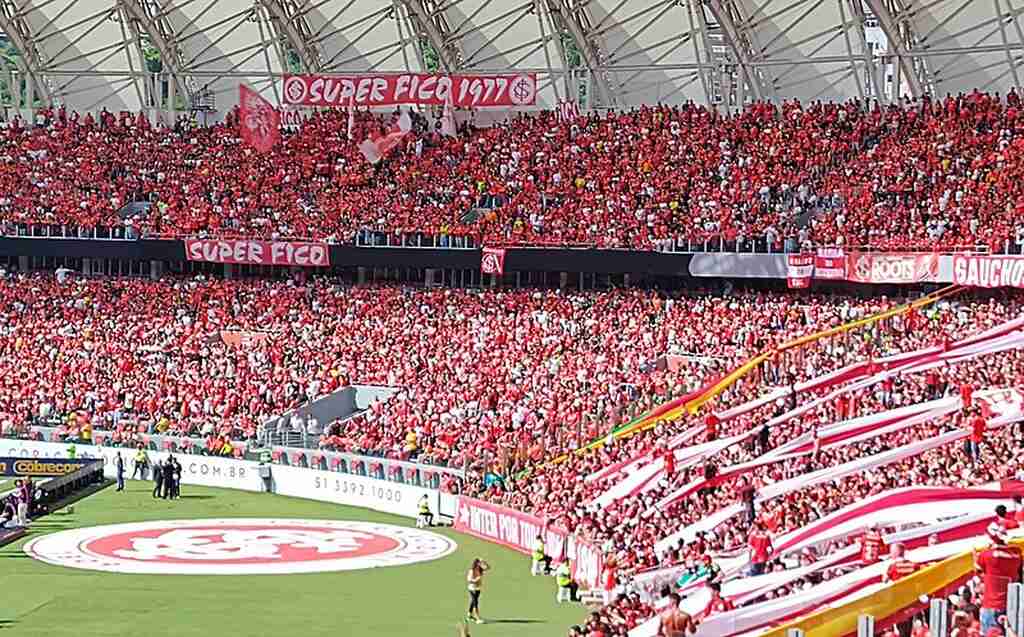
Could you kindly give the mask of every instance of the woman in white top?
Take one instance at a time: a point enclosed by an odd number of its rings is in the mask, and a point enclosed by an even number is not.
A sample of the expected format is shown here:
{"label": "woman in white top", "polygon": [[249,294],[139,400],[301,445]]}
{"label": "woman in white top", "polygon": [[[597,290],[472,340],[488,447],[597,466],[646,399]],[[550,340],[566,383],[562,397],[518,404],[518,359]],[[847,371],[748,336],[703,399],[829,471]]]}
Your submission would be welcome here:
{"label": "woman in white top", "polygon": [[479,558],[475,558],[466,576],[468,587],[470,603],[467,613],[467,619],[482,625],[483,621],[480,617],[479,608],[479,599],[481,593],[484,573],[490,569],[490,565]]}

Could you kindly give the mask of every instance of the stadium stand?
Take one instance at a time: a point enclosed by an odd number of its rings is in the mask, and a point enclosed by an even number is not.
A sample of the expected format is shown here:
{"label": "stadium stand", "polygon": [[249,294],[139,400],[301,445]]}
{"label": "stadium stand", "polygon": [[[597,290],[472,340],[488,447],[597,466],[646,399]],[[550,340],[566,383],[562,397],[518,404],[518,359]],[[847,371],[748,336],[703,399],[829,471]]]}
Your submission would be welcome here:
{"label": "stadium stand", "polygon": [[[1019,97],[1013,91],[1003,99],[983,93],[883,107],[859,103],[756,103],[736,115],[721,115],[697,105],[645,107],[617,114],[581,116],[570,122],[558,122],[551,113],[518,116],[488,128],[466,128],[464,139],[448,138],[421,122],[422,134],[409,137],[391,163],[375,168],[364,162],[355,144],[344,143],[348,120],[343,111],[318,111],[271,153],[261,155],[241,147],[234,118],[210,127],[158,126],[126,114],[79,115],[62,109],[41,111],[45,124],[29,128],[16,119],[3,132],[6,159],[0,177],[5,192],[0,217],[8,234],[29,233],[32,226],[55,227],[74,236],[92,236],[95,227],[132,236],[182,236],[310,238],[340,243],[373,242],[375,236],[466,236],[489,244],[574,245],[643,249],[793,250],[810,244],[881,249],[945,249],[980,246],[993,252],[1020,252],[1024,238]],[[354,135],[358,139],[388,123],[388,115],[360,113]],[[141,201],[151,205],[119,214],[126,205]]]}

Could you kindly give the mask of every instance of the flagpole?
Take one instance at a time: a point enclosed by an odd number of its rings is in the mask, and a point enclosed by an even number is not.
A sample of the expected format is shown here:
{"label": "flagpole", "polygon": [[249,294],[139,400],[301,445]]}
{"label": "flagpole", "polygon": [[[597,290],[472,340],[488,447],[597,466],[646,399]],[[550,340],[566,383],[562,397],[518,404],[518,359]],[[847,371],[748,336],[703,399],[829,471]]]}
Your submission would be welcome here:
{"label": "flagpole", "polygon": [[354,94],[350,96],[348,108],[348,118],[347,139],[352,142],[353,139],[353,133],[354,111]]}

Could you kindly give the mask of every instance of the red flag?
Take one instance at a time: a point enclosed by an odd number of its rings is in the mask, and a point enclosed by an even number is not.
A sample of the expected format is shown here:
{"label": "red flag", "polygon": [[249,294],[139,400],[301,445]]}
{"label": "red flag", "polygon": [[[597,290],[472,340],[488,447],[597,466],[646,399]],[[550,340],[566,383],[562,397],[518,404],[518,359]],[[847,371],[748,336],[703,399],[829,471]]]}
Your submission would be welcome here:
{"label": "red flag", "polygon": [[411,130],[412,122],[408,112],[403,111],[398,121],[391,128],[388,133],[375,139],[366,139],[359,146],[367,161],[372,164],[376,164],[394,149]]}
{"label": "red flag", "polygon": [[267,100],[242,83],[239,87],[240,121],[240,131],[243,141],[261,153],[265,153],[272,149],[280,140],[280,115]]}

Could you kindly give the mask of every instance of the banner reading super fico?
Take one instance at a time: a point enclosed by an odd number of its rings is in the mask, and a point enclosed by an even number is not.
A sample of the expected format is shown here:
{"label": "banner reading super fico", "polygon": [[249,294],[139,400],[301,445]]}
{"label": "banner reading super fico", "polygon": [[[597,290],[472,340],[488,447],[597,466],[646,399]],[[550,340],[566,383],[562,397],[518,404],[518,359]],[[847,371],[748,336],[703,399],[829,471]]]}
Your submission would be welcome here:
{"label": "banner reading super fico", "polygon": [[352,103],[356,106],[383,107],[403,104],[444,105],[451,94],[453,104],[460,107],[529,106],[536,104],[537,90],[536,74],[531,73],[500,75],[441,75],[419,74],[333,76],[285,75],[283,82],[283,103],[292,106],[330,106],[345,107]]}
{"label": "banner reading super fico", "polygon": [[329,249],[328,244],[282,241],[224,240],[185,240],[186,258],[190,261],[199,261],[234,264],[275,265],[326,267],[330,266]]}

